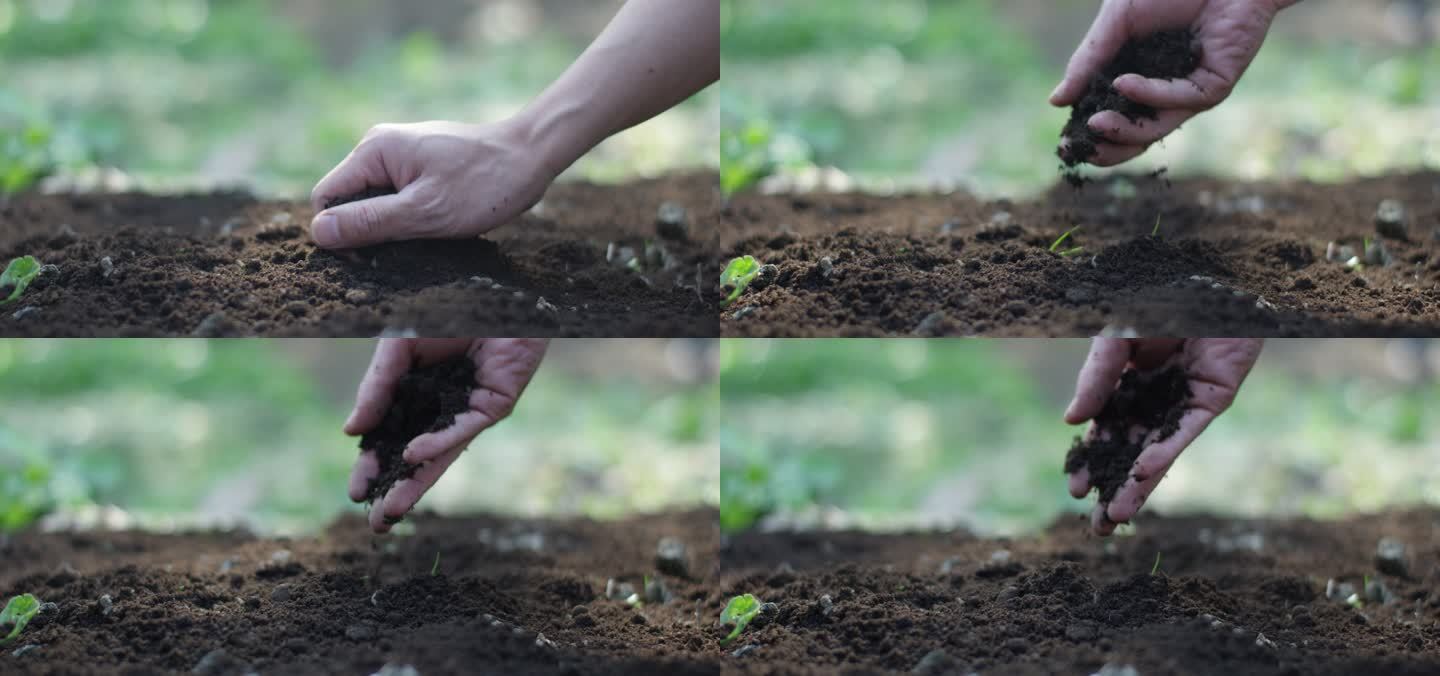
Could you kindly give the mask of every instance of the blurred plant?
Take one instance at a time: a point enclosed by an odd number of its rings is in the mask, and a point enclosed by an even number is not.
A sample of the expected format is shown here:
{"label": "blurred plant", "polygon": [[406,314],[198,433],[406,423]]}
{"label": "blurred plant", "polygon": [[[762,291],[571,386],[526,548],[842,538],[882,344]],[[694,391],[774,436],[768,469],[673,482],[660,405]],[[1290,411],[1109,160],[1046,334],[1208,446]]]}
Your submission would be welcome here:
{"label": "blurred plant", "polygon": [[782,132],[767,113],[754,104],[722,91],[720,144],[721,156],[720,169],[722,194],[728,196],[747,189],[780,170],[794,170],[812,166],[812,148],[800,135]]}
{"label": "blurred plant", "polygon": [[735,301],[758,275],[761,266],[758,261],[750,255],[734,258],[721,273],[720,280],[721,289],[734,289],[724,301],[722,305],[729,305]]}

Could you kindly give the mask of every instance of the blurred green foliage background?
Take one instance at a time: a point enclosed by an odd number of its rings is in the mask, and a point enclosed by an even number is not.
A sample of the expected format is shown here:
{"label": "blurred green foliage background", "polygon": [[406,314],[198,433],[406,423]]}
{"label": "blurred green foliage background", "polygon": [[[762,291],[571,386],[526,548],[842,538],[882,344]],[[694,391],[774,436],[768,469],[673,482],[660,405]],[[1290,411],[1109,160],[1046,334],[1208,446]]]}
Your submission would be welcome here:
{"label": "blurred green foliage background", "polygon": [[[1079,430],[1060,421],[1088,347],[1087,340],[723,340],[721,350],[721,516],[726,530],[762,525],[894,527],[961,524],[981,532],[1009,534],[1041,528],[1063,513],[1088,511],[1094,499],[1072,500],[1062,471],[1063,457]],[[1440,420],[1432,405],[1439,393],[1440,343],[1403,340],[1271,340],[1231,410],[1218,419],[1178,461],[1149,505],[1164,512],[1201,510],[1250,516],[1303,514],[1321,517],[1421,502],[1440,503]]]}
{"label": "blurred green foliage background", "polygon": [[[276,196],[303,196],[376,123],[444,119],[494,121],[513,114],[563,71],[613,16],[621,0],[163,0],[0,0],[0,190],[12,191],[54,172],[86,185],[164,190],[242,185]],[[681,168],[714,167],[718,161],[715,93],[706,91],[676,109],[604,143],[572,169],[568,176],[612,182]]]}
{"label": "blurred green foliage background", "polygon": [[[775,187],[858,186],[873,190],[962,186],[984,194],[1016,196],[1044,189],[1056,181],[1058,161],[1053,152],[1069,110],[1052,109],[1046,100],[1094,17],[1100,0],[896,0],[878,3],[865,0],[722,0],[721,172],[729,192],[775,172]],[[1440,46],[1435,45],[1440,6],[1422,18],[1414,12],[1430,0],[1308,0],[1280,15],[1262,52],[1228,101],[1188,125],[1126,169],[1145,172],[1166,165],[1179,174],[1207,173],[1247,180],[1294,175],[1321,180],[1440,164]]]}
{"label": "blurred green foliage background", "polygon": [[[358,441],[339,432],[374,345],[370,340],[18,340],[0,341],[0,379],[8,393],[0,410],[0,531],[17,529],[44,515],[58,523],[138,525],[154,528],[243,524],[265,531],[289,532],[316,529],[343,510],[360,510],[345,495]],[[480,437],[420,504],[445,513],[483,510],[522,514],[585,514],[599,517],[718,501],[718,390],[714,377],[715,341],[606,341],[558,340],[512,416]]]}

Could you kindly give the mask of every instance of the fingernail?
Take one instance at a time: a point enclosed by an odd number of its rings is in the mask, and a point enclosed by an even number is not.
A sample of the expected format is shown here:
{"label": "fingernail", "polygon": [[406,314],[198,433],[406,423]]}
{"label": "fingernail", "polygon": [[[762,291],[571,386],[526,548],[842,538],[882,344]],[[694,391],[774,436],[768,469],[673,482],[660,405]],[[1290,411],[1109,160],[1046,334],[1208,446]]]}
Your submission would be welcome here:
{"label": "fingernail", "polygon": [[1064,86],[1064,82],[1057,85],[1048,98],[1053,101],[1058,97],[1061,91]]}
{"label": "fingernail", "polygon": [[312,222],[312,236],[318,245],[325,248],[331,248],[339,245],[338,219],[334,214],[322,213]]}

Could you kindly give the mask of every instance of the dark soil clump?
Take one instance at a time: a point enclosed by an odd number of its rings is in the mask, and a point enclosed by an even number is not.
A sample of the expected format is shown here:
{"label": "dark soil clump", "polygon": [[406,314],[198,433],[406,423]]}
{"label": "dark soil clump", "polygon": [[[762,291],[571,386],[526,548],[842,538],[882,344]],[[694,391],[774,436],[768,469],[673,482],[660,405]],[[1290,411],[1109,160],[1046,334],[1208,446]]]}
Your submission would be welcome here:
{"label": "dark soil clump", "polygon": [[[484,674],[606,676],[637,674],[718,675],[718,642],[709,637],[708,626],[720,612],[717,511],[702,509],[600,522],[587,519],[443,518],[424,514],[412,516],[413,536],[375,538],[361,516],[346,516],[317,537],[266,539],[240,533],[158,535],[132,532],[18,533],[0,541],[0,598],[29,592],[57,606],[31,623],[17,642],[0,651],[0,672],[6,675],[244,673],[291,675],[365,674],[406,672],[406,665],[427,676]],[[640,583],[644,577],[663,580],[673,598],[636,607],[605,596],[608,579]],[[656,543],[669,536],[685,541],[695,581],[666,575],[655,568]],[[438,574],[430,574],[439,553]]]}
{"label": "dark soil clump", "polygon": [[[720,214],[721,257],[751,255],[777,271],[774,281],[753,286],[719,314],[723,336],[741,337],[968,335],[1018,337],[1076,337],[1110,333],[1182,337],[1229,335],[1264,337],[1431,337],[1440,334],[1440,235],[1430,236],[1440,225],[1440,172],[1426,171],[1323,184],[1299,181],[1235,182],[1215,179],[1136,175],[1107,177],[1081,192],[1061,184],[1033,199],[985,201],[963,193],[886,196],[859,194],[734,195]],[[1357,268],[1328,253],[1331,243],[1361,251],[1366,240],[1377,241],[1376,206],[1389,198],[1405,204],[1414,237],[1383,240],[1390,262]],[[1065,257],[1048,250],[1060,235],[1079,226],[1063,246],[1084,249]],[[824,257],[832,262],[828,275],[819,263]]]}
{"label": "dark soil clump", "polygon": [[[28,337],[153,336],[294,336],[369,337],[385,333],[430,336],[504,336],[713,337],[718,331],[713,291],[720,269],[714,238],[719,183],[714,173],[694,173],[611,186],[558,182],[534,209],[482,238],[396,242],[347,251],[320,250],[307,233],[313,210],[309,204],[259,201],[245,194],[223,193],[175,197],[135,194],[58,195],[20,194],[0,203],[0,262],[28,254],[55,268],[39,276],[19,302],[0,314],[0,335]],[[656,212],[668,201],[685,207],[692,237],[657,242]],[[635,251],[636,265],[606,253]]]}
{"label": "dark soil clump", "polygon": [[1148,78],[1176,79],[1188,76],[1198,68],[1202,56],[1192,31],[1187,28],[1160,32],[1144,38],[1131,40],[1124,45],[1114,60],[1105,66],[1100,73],[1093,77],[1085,94],[1072,108],[1070,117],[1062,132],[1062,138],[1068,139],[1068,144],[1056,150],[1066,167],[1073,167],[1086,161],[1094,155],[1096,146],[1105,139],[1089,127],[1088,120],[1101,111],[1114,110],[1133,122],[1157,119],[1157,111],[1152,107],[1135,102],[1121,95],[1113,86],[1114,79],[1127,74],[1138,74]]}
{"label": "dark soil clump", "polygon": [[380,501],[396,482],[411,477],[420,466],[403,461],[403,452],[411,441],[422,434],[441,431],[451,426],[456,416],[468,410],[470,394],[475,386],[475,364],[467,354],[426,366],[417,365],[400,378],[395,387],[392,402],[379,425],[361,437],[360,449],[375,452],[379,465],[379,474],[371,481],[366,494],[366,502]]}
{"label": "dark soil clump", "polygon": [[[729,648],[750,647],[742,655],[725,655],[726,673],[763,675],[876,674],[1052,674],[1137,673],[1146,676],[1196,676],[1208,674],[1334,676],[1375,673],[1413,675],[1440,673],[1440,642],[1433,629],[1440,616],[1440,576],[1434,534],[1440,511],[1424,509],[1352,517],[1341,521],[1147,516],[1130,537],[1102,539],[1090,536],[1085,517],[1064,517],[1043,534],[992,540],[960,531],[885,535],[850,532],[743,533],[731,536],[722,553],[722,590],[727,594],[753,593],[779,610],[762,626],[751,625]],[[1426,569],[1412,580],[1379,572],[1373,558],[1381,536],[1415,544],[1426,553]],[[1394,597],[1388,602],[1366,602],[1361,609],[1325,594],[1328,579],[1360,588],[1364,579],[1382,580]],[[1153,576],[1157,551],[1162,561]]]}
{"label": "dark soil clump", "polygon": [[1127,480],[1134,464],[1146,443],[1157,443],[1169,438],[1179,427],[1179,422],[1191,393],[1185,372],[1179,366],[1172,366],[1154,373],[1127,370],[1099,415],[1095,417],[1092,438],[1084,439],[1077,437],[1066,456],[1064,468],[1067,475],[1088,467],[1091,484],[1098,489],[1100,503],[1108,503]]}
{"label": "dark soil clump", "polygon": [[372,187],[350,196],[332,198],[324,205],[324,209],[329,209],[338,206],[368,199],[396,194],[396,191],[392,188],[386,187],[382,188],[376,187]]}

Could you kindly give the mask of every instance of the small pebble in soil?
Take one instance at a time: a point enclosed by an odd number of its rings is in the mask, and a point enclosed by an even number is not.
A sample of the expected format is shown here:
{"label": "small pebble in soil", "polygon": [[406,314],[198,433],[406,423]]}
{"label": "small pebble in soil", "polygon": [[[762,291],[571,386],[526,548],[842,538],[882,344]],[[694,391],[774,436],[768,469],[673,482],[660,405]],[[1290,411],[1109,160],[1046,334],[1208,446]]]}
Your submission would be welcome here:
{"label": "small pebble in soil", "polygon": [[943,649],[935,649],[924,655],[918,663],[911,669],[909,673],[924,676],[939,676],[957,672],[961,669],[960,664]]}
{"label": "small pebble in soil", "polygon": [[688,561],[685,543],[677,538],[667,536],[660,539],[657,545],[655,563],[657,570],[666,574],[684,578],[689,576]]}
{"label": "small pebble in soil", "polygon": [[732,652],[732,657],[739,658],[754,652],[760,648],[760,644],[748,644],[741,647]]}
{"label": "small pebble in soil", "polygon": [[617,601],[623,601],[636,593],[634,587],[631,583],[618,582],[612,578],[607,580],[605,596],[608,600]]}
{"label": "small pebble in soil", "polygon": [[240,660],[230,655],[223,649],[215,649],[205,654],[197,664],[192,668],[191,673],[198,674],[221,674],[244,673],[249,672],[249,666]]}
{"label": "small pebble in soil", "polygon": [[1365,584],[1365,596],[1368,601],[1374,603],[1391,604],[1395,599],[1394,595],[1382,579],[1376,578],[1371,578]]}
{"label": "small pebble in soil", "polygon": [[1327,581],[1325,595],[1327,599],[1343,603],[1350,597],[1355,594],[1354,584],[1338,582],[1332,578]]}
{"label": "small pebble in soil", "polygon": [[115,273],[116,269],[111,257],[107,256],[100,259],[100,266],[102,278],[108,279]]}
{"label": "small pebble in soil", "polygon": [[1376,569],[1383,573],[1406,578],[1408,574],[1408,564],[1406,558],[1406,548],[1405,544],[1393,538],[1386,537],[1379,540],[1375,559]]}
{"label": "small pebble in soil", "polygon": [[368,290],[360,289],[351,289],[346,292],[344,296],[346,302],[356,305],[366,305],[370,303],[374,300],[374,294]]}
{"label": "small pebble in soil", "polygon": [[672,596],[663,579],[656,577],[651,577],[644,583],[644,598],[647,603],[657,603],[661,604],[669,602]]}
{"label": "small pebble in soil", "polygon": [[1140,676],[1138,670],[1134,667],[1130,665],[1118,665],[1111,663],[1107,663],[1098,671],[1090,676]]}
{"label": "small pebble in soil", "polygon": [[913,335],[923,337],[934,337],[942,334],[947,316],[943,311],[935,311],[925,316],[912,332]]}
{"label": "small pebble in soil", "polygon": [[674,240],[683,240],[687,238],[688,234],[686,210],[682,205],[674,202],[663,202],[657,212],[657,232],[662,238]]}
{"label": "small pebble in soil", "polygon": [[233,328],[225,313],[217,311],[206,316],[191,333],[191,337],[211,338],[224,336],[232,332]]}
{"label": "small pebble in soil", "polygon": [[345,630],[345,634],[348,639],[355,641],[367,641],[373,639],[376,634],[375,630],[370,626],[363,624],[356,624],[350,626]]}
{"label": "small pebble in soil", "polygon": [[378,671],[370,676],[420,676],[420,672],[414,667],[410,665],[399,665],[387,663]]}
{"label": "small pebble in soil", "polygon": [[820,259],[817,264],[817,269],[822,277],[828,279],[834,274],[835,270],[834,262],[832,258],[827,256]]}
{"label": "small pebble in soil", "polygon": [[1407,239],[1406,224],[1406,213],[1404,205],[1400,201],[1392,199],[1386,199],[1379,204],[1375,218],[1377,233],[1383,237],[1402,240]]}
{"label": "small pebble in soil", "polygon": [[1254,644],[1258,647],[1273,649],[1277,647],[1274,642],[1266,637],[1263,633],[1259,633]]}
{"label": "small pebble in soil", "polygon": [[819,605],[822,615],[828,616],[834,611],[834,605],[832,597],[827,594],[821,596],[819,600]]}
{"label": "small pebble in soil", "polygon": [[549,302],[542,296],[538,298],[535,306],[537,311],[546,312],[553,314],[559,313],[559,308]]}
{"label": "small pebble in soil", "polygon": [[546,637],[543,633],[539,633],[535,640],[535,646],[544,649],[554,649],[557,647],[555,643]]}
{"label": "small pebble in soil", "polygon": [[778,280],[779,274],[779,267],[773,264],[765,264],[760,267],[755,278],[754,278],[749,287],[757,291],[768,287],[773,283]]}
{"label": "small pebble in soil", "polygon": [[[282,603],[288,601],[292,596],[292,590],[289,584],[280,584],[273,589],[270,597],[273,602]],[[375,599],[372,594],[372,601]]]}
{"label": "small pebble in soil", "polygon": [[27,306],[12,314],[12,317],[17,320],[21,320],[30,315],[40,312],[40,308],[33,306]]}
{"label": "small pebble in soil", "polygon": [[27,654],[37,650],[42,646],[35,644],[27,644],[17,649],[12,652],[12,657],[19,658]]}
{"label": "small pebble in soil", "polygon": [[100,596],[98,603],[102,616],[108,616],[113,612],[114,608],[113,599],[109,594]]}
{"label": "small pebble in soil", "polygon": [[748,305],[739,309],[732,314],[732,320],[740,320],[753,314],[759,309],[758,306],[752,305]]}

